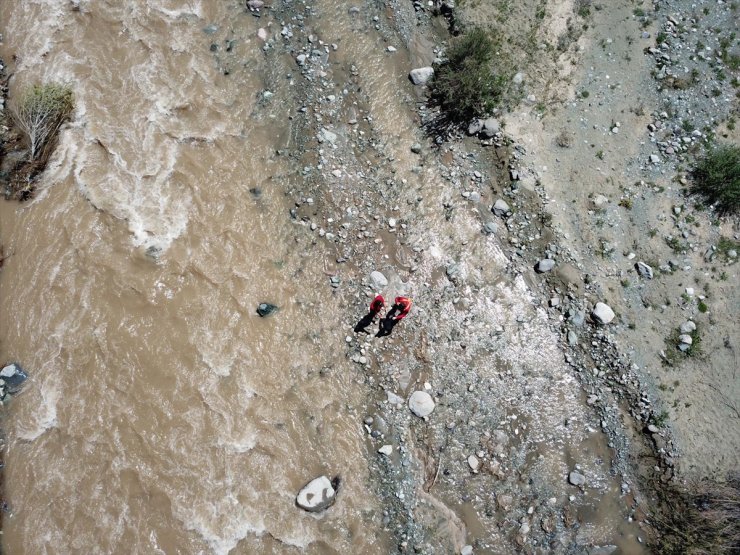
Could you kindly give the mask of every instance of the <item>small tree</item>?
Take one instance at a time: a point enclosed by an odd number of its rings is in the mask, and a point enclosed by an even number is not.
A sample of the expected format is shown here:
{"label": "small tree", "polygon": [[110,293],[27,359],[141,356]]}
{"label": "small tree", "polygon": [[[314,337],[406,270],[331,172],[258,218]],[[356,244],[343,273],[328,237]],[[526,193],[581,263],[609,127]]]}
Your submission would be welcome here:
{"label": "small tree", "polygon": [[473,118],[485,115],[495,107],[505,92],[507,77],[502,74],[493,74],[492,65],[496,47],[488,34],[483,29],[474,28],[459,38],[455,39],[447,52],[447,59],[436,67],[434,76],[430,87],[432,99],[438,103],[451,123],[466,124]]}
{"label": "small tree", "polygon": [[717,210],[721,213],[728,213],[737,212],[740,207],[740,146],[734,145],[723,145],[710,150],[693,170],[693,191],[705,197],[708,203],[716,205]]}
{"label": "small tree", "polygon": [[28,144],[29,150],[29,163],[39,159],[45,154],[45,149],[54,139],[60,127],[69,117],[73,109],[73,94],[71,88],[55,83],[50,83],[43,85],[35,85],[23,91],[18,102],[12,111],[13,118],[17,126],[22,132]]}

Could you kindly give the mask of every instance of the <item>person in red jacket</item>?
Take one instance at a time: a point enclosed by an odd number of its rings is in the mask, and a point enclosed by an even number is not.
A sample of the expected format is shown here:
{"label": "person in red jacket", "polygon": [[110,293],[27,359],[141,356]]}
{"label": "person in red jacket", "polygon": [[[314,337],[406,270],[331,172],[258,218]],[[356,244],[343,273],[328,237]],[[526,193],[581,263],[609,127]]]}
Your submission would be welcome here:
{"label": "person in red jacket", "polygon": [[398,315],[394,316],[396,320],[400,320],[406,317],[410,311],[412,304],[412,300],[407,297],[400,296],[395,298],[394,305],[392,308],[391,313],[398,312]]}
{"label": "person in red jacket", "polygon": [[356,325],[354,329],[356,333],[364,332],[365,333],[369,333],[366,328],[372,324],[385,308],[385,300],[382,295],[377,295],[370,304],[369,313],[362,318]]}
{"label": "person in red jacket", "polygon": [[370,313],[373,314],[373,319],[384,309],[385,305],[385,301],[382,295],[377,295],[371,303],[370,306]]}
{"label": "person in red jacket", "polygon": [[391,309],[384,318],[380,321],[379,330],[376,336],[378,337],[382,337],[390,335],[395,325],[403,319],[409,314],[412,304],[412,300],[407,297],[400,296],[395,298],[394,304]]}

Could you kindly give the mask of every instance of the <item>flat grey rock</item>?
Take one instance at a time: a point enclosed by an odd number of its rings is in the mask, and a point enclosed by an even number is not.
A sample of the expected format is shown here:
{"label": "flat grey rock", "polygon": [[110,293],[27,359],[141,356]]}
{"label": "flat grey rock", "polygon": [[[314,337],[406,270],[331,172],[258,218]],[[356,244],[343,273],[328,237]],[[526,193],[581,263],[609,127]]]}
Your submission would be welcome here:
{"label": "flat grey rock", "polygon": [[551,271],[555,266],[555,260],[547,258],[549,259],[542,259],[536,264],[535,269],[538,273],[543,273]]}
{"label": "flat grey rock", "polygon": [[500,132],[501,128],[498,120],[494,118],[488,118],[482,122],[482,127],[481,132],[484,137],[489,138],[494,137],[496,133]]}
{"label": "flat grey rock", "polygon": [[498,199],[494,204],[492,210],[494,214],[501,217],[505,216],[510,212],[510,208],[508,204],[502,199]]}
{"label": "flat grey rock", "polygon": [[378,271],[373,271],[370,275],[370,279],[373,285],[377,289],[379,289],[387,286],[389,282],[384,274]]}
{"label": "flat grey rock", "polygon": [[568,477],[568,481],[575,486],[583,486],[586,482],[585,476],[575,471],[571,471]]}
{"label": "flat grey rock", "polygon": [[483,123],[480,119],[475,119],[470,123],[466,132],[470,135],[477,135],[483,128]]}

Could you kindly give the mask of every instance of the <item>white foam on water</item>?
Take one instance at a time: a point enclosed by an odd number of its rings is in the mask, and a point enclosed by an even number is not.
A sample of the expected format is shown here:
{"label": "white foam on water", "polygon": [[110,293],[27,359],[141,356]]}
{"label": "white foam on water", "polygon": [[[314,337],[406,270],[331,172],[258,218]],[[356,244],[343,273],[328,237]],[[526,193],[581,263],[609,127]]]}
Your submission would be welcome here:
{"label": "white foam on water", "polygon": [[201,2],[199,0],[184,2],[181,0],[148,0],[146,10],[154,10],[173,20],[185,17],[195,16],[199,18],[203,18],[203,10]]}
{"label": "white foam on water", "polygon": [[[57,405],[60,395],[57,386],[46,382],[39,387],[40,397],[38,404],[38,408],[26,419],[19,423],[18,428],[18,437],[27,441],[34,441],[50,429],[57,426]],[[29,396],[25,396],[24,400],[25,404],[30,402]]]}
{"label": "white foam on water", "polygon": [[260,537],[265,533],[266,527],[261,517],[257,516],[250,520],[245,508],[231,493],[212,503],[202,499],[194,503],[186,502],[185,506],[179,505],[172,507],[176,518],[181,521],[186,528],[198,534],[208,545],[215,555],[227,555],[242,540],[250,534]]}

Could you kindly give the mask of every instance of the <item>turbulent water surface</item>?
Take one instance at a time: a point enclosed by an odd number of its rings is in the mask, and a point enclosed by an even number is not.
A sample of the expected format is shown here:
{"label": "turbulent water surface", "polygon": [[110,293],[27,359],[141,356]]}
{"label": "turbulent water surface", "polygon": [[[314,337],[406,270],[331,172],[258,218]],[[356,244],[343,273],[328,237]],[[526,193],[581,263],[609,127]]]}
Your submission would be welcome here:
{"label": "turbulent water surface", "polygon": [[[347,407],[357,393],[342,372],[319,376],[319,369],[332,366],[337,350],[318,343],[316,336],[333,337],[331,308],[312,285],[324,277],[321,257],[305,258],[294,245],[285,195],[293,168],[274,152],[293,141],[286,107],[260,108],[260,98],[278,69],[267,66],[256,33],[260,22],[236,2],[151,0],[131,2],[22,1],[2,4],[3,57],[18,56],[11,92],[35,80],[66,81],[77,95],[74,121],[63,133],[37,199],[28,205],[2,205],[2,235],[8,259],[2,274],[2,353],[23,362],[33,376],[24,393],[10,408],[6,421],[8,439],[6,489],[12,515],[4,521],[4,542],[7,553],[225,553],[282,552],[292,546],[319,553],[374,551],[382,546],[382,533],[371,526],[376,508],[364,492],[366,472],[359,419],[347,417]],[[294,508],[293,497],[304,482],[321,473],[352,475],[332,513],[319,520]],[[259,319],[254,308],[265,300],[281,306],[279,317]]]}

